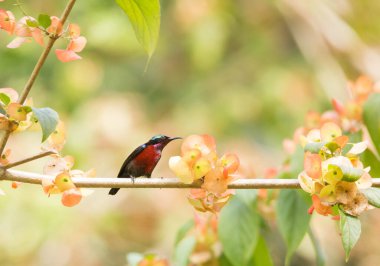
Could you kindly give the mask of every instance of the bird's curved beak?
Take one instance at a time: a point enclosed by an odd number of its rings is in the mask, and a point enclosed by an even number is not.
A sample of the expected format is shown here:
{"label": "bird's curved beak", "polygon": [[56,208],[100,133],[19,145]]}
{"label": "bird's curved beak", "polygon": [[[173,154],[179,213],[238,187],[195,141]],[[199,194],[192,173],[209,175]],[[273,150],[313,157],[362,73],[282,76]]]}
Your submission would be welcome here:
{"label": "bird's curved beak", "polygon": [[168,139],[170,140],[168,141],[172,141],[178,139],[182,139],[182,137],[173,137]]}

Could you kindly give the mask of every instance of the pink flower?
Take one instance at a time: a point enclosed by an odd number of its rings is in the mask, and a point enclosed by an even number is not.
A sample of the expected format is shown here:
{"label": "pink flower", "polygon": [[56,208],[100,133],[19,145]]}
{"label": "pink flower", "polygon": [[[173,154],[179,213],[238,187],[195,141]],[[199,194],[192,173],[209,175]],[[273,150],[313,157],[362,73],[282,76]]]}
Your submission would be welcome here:
{"label": "pink flower", "polygon": [[82,57],[77,54],[73,51],[69,50],[56,49],[55,52],[58,59],[59,60],[62,62],[68,62],[80,59],[82,59]]}
{"label": "pink flower", "polygon": [[15,27],[15,19],[13,14],[11,11],[7,11],[2,9],[0,9],[0,29],[2,29],[10,34],[10,35],[13,34]]}
{"label": "pink flower", "polygon": [[67,207],[72,207],[76,205],[81,201],[82,197],[81,191],[80,190],[76,188],[72,188],[63,192],[61,200],[62,204]]}
{"label": "pink flower", "polygon": [[55,16],[50,16],[51,22],[50,26],[46,29],[48,33],[55,35],[58,35],[62,33],[62,29],[63,27],[61,22],[59,18]]}
{"label": "pink flower", "polygon": [[216,151],[216,146],[214,138],[209,135],[205,134],[203,135],[192,135],[187,137],[184,141],[181,147],[182,155],[183,156],[185,155],[184,154],[190,150],[196,149],[200,151],[201,152],[203,156],[207,155]]}
{"label": "pink flower", "polygon": [[314,179],[317,179],[321,177],[322,173],[321,164],[322,160],[319,154],[313,154],[309,152],[307,152],[306,154],[305,152],[304,164],[304,168],[307,175]]}
{"label": "pink flower", "polygon": [[87,42],[86,38],[82,36],[78,36],[80,37],[74,38],[72,39],[69,44],[67,49],[71,51],[77,52],[81,52],[84,48]]}
{"label": "pink flower", "polygon": [[56,49],[55,53],[58,59],[59,60],[63,62],[68,62],[80,59],[82,58],[77,53],[82,51],[84,48],[87,42],[86,38],[82,36],[80,36],[80,29],[78,25],[74,24],[70,24],[69,27],[69,35],[71,39],[68,46],[65,50],[61,49]]}
{"label": "pink flower", "polygon": [[32,37],[36,42],[42,46],[44,45],[43,35],[41,30],[37,27],[30,27],[27,23],[27,21],[36,21],[34,18],[25,16],[25,17],[21,18],[17,23],[14,30],[14,33],[17,37],[12,42],[7,45],[8,48],[17,48],[26,42],[30,42],[30,37]]}

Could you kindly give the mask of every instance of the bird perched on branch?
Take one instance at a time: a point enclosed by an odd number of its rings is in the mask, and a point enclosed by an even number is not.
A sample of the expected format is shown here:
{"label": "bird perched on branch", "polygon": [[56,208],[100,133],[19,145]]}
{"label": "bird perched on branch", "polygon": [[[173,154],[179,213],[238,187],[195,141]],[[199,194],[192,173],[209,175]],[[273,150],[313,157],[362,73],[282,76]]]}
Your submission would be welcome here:
{"label": "bird perched on branch", "polygon": [[[170,142],[176,139],[180,139],[180,137],[175,137],[171,138],[164,135],[156,135],[151,138],[148,142],[136,148],[128,157],[123,164],[121,168],[117,177],[120,178],[132,178],[133,183],[135,178],[144,176],[150,178],[152,172],[160,159],[163,148]],[[118,192],[120,188],[112,188],[109,192],[110,195],[114,195]]]}

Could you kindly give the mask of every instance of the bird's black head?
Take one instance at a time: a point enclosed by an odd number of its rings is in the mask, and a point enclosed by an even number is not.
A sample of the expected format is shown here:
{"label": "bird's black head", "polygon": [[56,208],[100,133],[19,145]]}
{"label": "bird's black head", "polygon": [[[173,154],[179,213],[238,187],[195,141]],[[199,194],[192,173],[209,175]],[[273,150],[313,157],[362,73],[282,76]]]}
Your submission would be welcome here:
{"label": "bird's black head", "polygon": [[169,143],[171,141],[177,139],[182,139],[179,137],[171,137],[173,138],[163,135],[156,135],[152,137],[147,144],[149,145],[160,144],[158,143],[165,145]]}

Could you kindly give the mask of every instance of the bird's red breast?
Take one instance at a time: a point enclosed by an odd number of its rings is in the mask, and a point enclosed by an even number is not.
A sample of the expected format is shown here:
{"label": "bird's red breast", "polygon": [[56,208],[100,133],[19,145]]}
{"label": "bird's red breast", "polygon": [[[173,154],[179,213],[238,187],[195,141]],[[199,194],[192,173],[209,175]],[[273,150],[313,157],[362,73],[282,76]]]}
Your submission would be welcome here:
{"label": "bird's red breast", "polygon": [[155,167],[159,160],[161,156],[161,150],[156,148],[155,145],[149,145],[140,153],[134,158],[134,165],[138,165],[139,167],[143,168],[145,173],[151,173]]}

